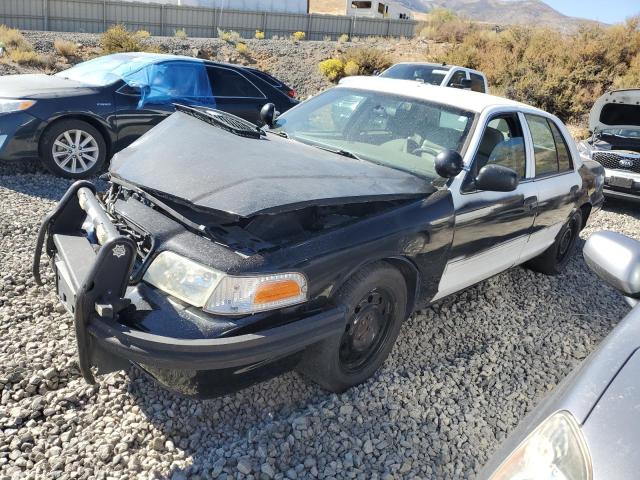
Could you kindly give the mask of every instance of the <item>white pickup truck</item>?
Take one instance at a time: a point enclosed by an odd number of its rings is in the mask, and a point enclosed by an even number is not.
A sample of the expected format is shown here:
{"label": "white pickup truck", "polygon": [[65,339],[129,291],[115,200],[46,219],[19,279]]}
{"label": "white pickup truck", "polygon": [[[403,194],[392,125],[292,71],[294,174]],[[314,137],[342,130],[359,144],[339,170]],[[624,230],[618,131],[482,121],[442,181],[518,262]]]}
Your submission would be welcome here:
{"label": "white pickup truck", "polygon": [[433,63],[415,62],[396,63],[379,76],[390,78],[412,80],[434,85],[466,89],[482,93],[489,93],[488,83],[485,75],[479,71],[459,66]]}

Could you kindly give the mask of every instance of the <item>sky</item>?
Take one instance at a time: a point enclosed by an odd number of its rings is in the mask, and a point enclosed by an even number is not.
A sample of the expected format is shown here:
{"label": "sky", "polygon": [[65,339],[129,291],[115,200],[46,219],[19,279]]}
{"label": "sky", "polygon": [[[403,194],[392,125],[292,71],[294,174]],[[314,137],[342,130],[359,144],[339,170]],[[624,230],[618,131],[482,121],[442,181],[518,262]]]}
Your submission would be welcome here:
{"label": "sky", "polygon": [[572,16],[592,19],[607,23],[615,23],[624,21],[628,17],[640,13],[640,0],[543,0],[552,7],[564,14]]}

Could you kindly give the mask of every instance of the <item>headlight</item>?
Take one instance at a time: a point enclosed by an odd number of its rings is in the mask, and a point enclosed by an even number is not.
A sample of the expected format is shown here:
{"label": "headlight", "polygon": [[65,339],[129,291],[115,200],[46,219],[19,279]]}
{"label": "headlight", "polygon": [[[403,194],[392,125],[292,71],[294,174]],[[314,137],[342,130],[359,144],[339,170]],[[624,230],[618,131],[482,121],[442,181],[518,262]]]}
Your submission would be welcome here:
{"label": "headlight", "polygon": [[298,273],[284,273],[279,274],[251,277],[241,277],[227,276],[223,278],[214,291],[205,308],[209,313],[226,314],[238,314],[253,313],[301,303],[306,300],[307,292],[307,285],[305,277]]}
{"label": "headlight", "polygon": [[203,307],[221,278],[223,274],[172,252],[165,251],[159,254],[152,263],[145,273],[144,280],[165,292],[196,307]]}
{"label": "headlight", "polygon": [[161,252],[152,263],[145,274],[144,280],[165,292],[185,302],[197,307],[203,307],[205,311],[216,314],[229,315],[254,313],[301,303],[307,300],[307,280],[301,273],[284,273],[255,276],[230,276],[195,262],[172,252]]}
{"label": "headlight", "polygon": [[489,480],[590,480],[592,476],[591,462],[586,444],[578,424],[570,413],[563,411],[551,416],[536,428],[511,454],[500,466]]}
{"label": "headlight", "polygon": [[37,102],[30,100],[8,99],[0,99],[0,113],[7,113],[26,110],[34,105]]}

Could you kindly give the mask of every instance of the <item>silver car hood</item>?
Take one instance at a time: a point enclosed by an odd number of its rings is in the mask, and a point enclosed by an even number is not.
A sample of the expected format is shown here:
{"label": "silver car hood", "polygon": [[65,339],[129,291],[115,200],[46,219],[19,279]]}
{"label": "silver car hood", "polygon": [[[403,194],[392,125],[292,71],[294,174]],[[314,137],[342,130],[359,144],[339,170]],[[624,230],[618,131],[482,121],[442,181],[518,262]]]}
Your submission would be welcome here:
{"label": "silver car hood", "polygon": [[617,90],[608,92],[600,97],[595,103],[591,110],[589,118],[589,131],[593,131],[611,128],[632,129],[640,129],[640,89],[628,89],[626,90]]}
{"label": "silver car hood", "polygon": [[638,380],[640,376],[640,352],[637,350],[615,377],[594,408],[582,428],[592,457],[593,479],[637,478],[640,467],[640,457],[637,453],[640,428],[640,384]]}

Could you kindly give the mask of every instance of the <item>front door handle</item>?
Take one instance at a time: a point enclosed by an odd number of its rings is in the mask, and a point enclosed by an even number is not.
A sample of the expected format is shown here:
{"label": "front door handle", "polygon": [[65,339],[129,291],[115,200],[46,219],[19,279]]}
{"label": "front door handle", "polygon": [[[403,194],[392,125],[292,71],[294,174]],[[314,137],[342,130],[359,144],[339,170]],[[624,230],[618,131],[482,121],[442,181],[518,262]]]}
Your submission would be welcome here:
{"label": "front door handle", "polygon": [[530,211],[536,208],[538,204],[538,200],[537,196],[532,196],[524,199],[524,206],[526,211]]}

